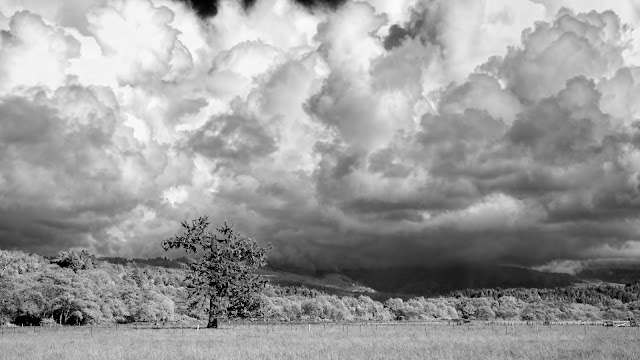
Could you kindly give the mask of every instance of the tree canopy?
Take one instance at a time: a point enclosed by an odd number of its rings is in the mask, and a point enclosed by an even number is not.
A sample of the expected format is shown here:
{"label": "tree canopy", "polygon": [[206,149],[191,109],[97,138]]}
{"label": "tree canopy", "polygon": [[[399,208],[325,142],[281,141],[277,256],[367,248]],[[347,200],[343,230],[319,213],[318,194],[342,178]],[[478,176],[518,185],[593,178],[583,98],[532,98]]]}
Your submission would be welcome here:
{"label": "tree canopy", "polygon": [[255,273],[257,269],[266,265],[266,254],[271,247],[270,244],[263,247],[259,246],[255,240],[236,233],[226,222],[219,228],[211,231],[209,219],[205,216],[188,222],[182,222],[183,233],[163,242],[162,246],[166,250],[183,248],[187,253],[203,253],[198,260],[192,260],[187,266],[187,274],[185,280],[189,294],[190,306],[195,308],[205,306],[209,315],[208,328],[216,328],[218,317],[234,318],[239,317],[248,317],[260,309],[259,295],[268,280]]}
{"label": "tree canopy", "polygon": [[60,251],[57,258],[50,261],[52,263],[58,264],[60,267],[72,269],[74,272],[78,272],[80,270],[85,270],[93,268],[94,264],[96,260],[95,256],[86,250],[82,250],[79,254],[72,251]]}

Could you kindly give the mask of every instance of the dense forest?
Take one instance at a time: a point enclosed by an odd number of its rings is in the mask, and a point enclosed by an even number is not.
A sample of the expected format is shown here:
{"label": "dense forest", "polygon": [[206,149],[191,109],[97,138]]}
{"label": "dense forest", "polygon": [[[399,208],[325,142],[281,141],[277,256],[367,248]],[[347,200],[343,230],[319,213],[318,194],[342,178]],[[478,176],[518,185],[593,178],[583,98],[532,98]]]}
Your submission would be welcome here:
{"label": "dense forest", "polygon": [[[54,259],[16,251],[0,251],[0,323],[22,325],[57,324],[72,325],[105,323],[166,322],[194,323],[205,319],[204,311],[188,309],[184,282],[184,270],[176,268],[176,261],[165,258],[128,260],[120,258],[96,258],[87,252],[78,253],[62,252]],[[546,289],[513,288],[507,289],[470,289],[451,292],[448,296],[409,299],[391,298],[383,302],[373,300],[367,296],[337,296],[302,287],[286,287],[268,284],[261,294],[261,311],[257,318],[274,321],[375,321],[452,319],[505,320],[587,320],[640,318],[640,284],[635,283],[624,285],[583,283],[578,285]],[[181,258],[178,263],[188,261]]]}

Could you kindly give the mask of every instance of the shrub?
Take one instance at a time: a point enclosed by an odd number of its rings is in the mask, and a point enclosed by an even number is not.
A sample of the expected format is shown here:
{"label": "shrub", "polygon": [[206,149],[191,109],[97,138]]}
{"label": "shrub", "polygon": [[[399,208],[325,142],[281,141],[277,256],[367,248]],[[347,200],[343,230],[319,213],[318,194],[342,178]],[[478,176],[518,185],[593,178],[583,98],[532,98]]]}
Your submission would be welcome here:
{"label": "shrub", "polygon": [[40,326],[46,326],[50,327],[55,326],[59,326],[59,324],[52,318],[45,318],[40,320]]}

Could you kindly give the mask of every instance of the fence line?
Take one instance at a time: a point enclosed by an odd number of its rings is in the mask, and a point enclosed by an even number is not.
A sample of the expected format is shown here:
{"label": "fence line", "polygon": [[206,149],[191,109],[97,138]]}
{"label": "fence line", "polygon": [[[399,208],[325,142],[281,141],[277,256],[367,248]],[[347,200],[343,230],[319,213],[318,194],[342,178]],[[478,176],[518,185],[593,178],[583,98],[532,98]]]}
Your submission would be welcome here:
{"label": "fence line", "polygon": [[[431,331],[436,332],[440,329],[448,327],[465,331],[490,328],[494,332],[503,328],[505,334],[513,333],[519,328],[527,328],[540,333],[545,326],[584,326],[585,335],[588,327],[603,326],[611,322],[618,326],[635,327],[631,325],[623,325],[624,321],[603,321],[566,322],[516,321],[474,321],[467,323],[461,323],[457,321],[402,321],[380,322],[371,321],[353,322],[323,322],[303,321],[297,322],[253,321],[237,321],[220,323],[222,328],[246,329],[263,331],[267,334],[281,331],[300,332],[322,332],[338,330],[347,334],[355,332],[361,333],[365,331],[374,332],[392,329],[417,329],[427,334]],[[128,331],[173,330],[183,336],[199,332],[200,324],[189,324],[169,323],[165,324],[149,323],[135,323],[133,324],[112,324],[63,326],[59,325],[49,326],[12,326],[0,325],[0,333],[2,337],[6,335],[31,333],[40,334],[60,332],[85,334],[90,337],[94,336],[94,331],[98,333]]]}

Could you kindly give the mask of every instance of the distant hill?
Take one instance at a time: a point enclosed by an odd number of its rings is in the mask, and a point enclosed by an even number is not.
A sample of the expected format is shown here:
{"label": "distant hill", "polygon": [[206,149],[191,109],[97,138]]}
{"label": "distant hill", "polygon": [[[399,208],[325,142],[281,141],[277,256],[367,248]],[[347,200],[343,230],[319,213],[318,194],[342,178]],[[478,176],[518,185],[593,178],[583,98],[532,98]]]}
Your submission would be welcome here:
{"label": "distant hill", "polygon": [[[267,266],[257,272],[263,275],[274,285],[286,287],[303,287],[320,291],[329,294],[343,296],[351,296],[363,294],[368,295],[376,294],[375,290],[356,281],[343,274],[333,273],[329,273],[318,275],[306,273],[299,271],[291,271],[283,270]],[[184,257],[173,259],[165,257],[152,258],[148,259],[134,258],[110,257],[102,257],[97,259],[99,260],[118,265],[133,267],[159,267],[171,269],[182,269],[184,265],[188,263],[189,259]]]}
{"label": "distant hill", "polygon": [[453,267],[421,268],[352,269],[342,272],[353,279],[382,293],[403,297],[426,296],[435,296],[449,293],[454,290],[473,288],[477,289],[486,288],[549,288],[569,286],[581,280],[569,274],[547,273],[519,267],[501,266],[457,266]]}
{"label": "distant hill", "polygon": [[356,295],[363,294],[382,301],[394,297],[409,298],[419,296],[433,296],[446,295],[455,290],[497,288],[550,288],[563,287],[582,282],[582,279],[568,274],[542,272],[525,268],[509,266],[472,266],[387,268],[367,269],[351,269],[311,272],[282,266],[268,267],[262,271],[272,283],[281,286],[292,286],[305,287],[336,295]]}
{"label": "distant hill", "polygon": [[[472,266],[384,268],[370,269],[353,269],[311,272],[298,269],[272,265],[260,270],[272,284],[285,287],[303,287],[334,295],[345,296],[367,295],[374,299],[383,301],[392,297],[409,298],[419,296],[436,296],[449,294],[453,291],[466,289],[513,288],[536,288],[540,289],[564,287],[587,282],[598,281],[621,284],[631,284],[640,280],[640,269],[608,268],[585,269],[574,276],[567,274],[542,272],[526,268],[510,266]],[[111,263],[134,267],[159,267],[181,269],[189,260],[186,256],[174,259],[162,257],[148,259],[112,257],[104,257],[97,259]]]}
{"label": "distant hill", "polygon": [[605,268],[598,268],[596,269],[585,269],[576,275],[577,279],[588,280],[598,280],[606,282],[622,284],[631,284],[640,281],[640,269]]}

